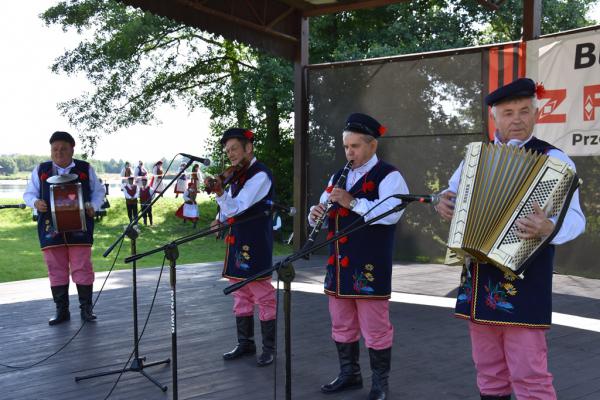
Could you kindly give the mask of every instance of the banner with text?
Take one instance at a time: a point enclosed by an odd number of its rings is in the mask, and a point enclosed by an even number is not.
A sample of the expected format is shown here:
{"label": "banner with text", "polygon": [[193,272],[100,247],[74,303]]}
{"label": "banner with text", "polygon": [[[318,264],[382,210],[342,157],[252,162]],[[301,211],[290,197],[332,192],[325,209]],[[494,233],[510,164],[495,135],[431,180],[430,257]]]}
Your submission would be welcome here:
{"label": "banner with text", "polygon": [[600,155],[600,30],[585,32],[527,42],[527,74],[545,87],[538,101],[538,118],[536,128],[536,136],[551,143],[572,156],[593,156]]}

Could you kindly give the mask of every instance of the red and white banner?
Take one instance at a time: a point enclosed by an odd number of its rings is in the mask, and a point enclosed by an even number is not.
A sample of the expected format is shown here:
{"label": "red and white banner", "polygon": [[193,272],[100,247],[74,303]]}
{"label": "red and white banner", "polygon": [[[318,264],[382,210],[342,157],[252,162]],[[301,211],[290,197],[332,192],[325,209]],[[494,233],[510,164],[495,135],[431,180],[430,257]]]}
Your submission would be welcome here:
{"label": "red and white banner", "polygon": [[544,91],[538,102],[538,117],[535,133],[538,138],[549,142],[572,156],[593,156],[600,155],[600,30],[586,32],[527,42],[527,67],[528,75],[544,86]]}

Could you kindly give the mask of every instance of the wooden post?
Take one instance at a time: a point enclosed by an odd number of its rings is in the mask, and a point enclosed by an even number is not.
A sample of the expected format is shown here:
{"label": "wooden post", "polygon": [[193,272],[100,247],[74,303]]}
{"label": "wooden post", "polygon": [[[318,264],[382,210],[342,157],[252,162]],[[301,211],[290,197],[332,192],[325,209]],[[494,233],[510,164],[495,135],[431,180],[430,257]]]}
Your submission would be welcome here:
{"label": "wooden post", "polygon": [[300,248],[306,239],[307,209],[307,184],[308,170],[307,163],[308,141],[308,111],[306,69],[308,62],[308,18],[298,13],[298,22],[301,26],[300,43],[297,50],[294,62],[294,157],[293,168],[294,172],[293,185],[293,202],[298,211],[294,219],[293,233],[294,247],[296,250]]}

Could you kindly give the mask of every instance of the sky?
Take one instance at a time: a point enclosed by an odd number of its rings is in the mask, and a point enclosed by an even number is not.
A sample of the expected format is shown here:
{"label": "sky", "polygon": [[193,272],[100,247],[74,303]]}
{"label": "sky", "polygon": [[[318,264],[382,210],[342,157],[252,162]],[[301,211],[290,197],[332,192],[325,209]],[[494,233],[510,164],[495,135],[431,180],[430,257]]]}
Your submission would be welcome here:
{"label": "sky", "polygon": [[[39,17],[40,13],[55,4],[57,0],[30,0],[3,3],[0,15],[0,52],[3,56],[0,60],[0,117],[2,121],[0,128],[1,141],[0,155],[13,154],[32,154],[45,155],[49,154],[48,140],[53,131],[62,130],[69,132],[79,141],[76,135],[80,132],[57,111],[57,103],[77,96],[92,87],[84,77],[71,77],[51,73],[50,67],[54,59],[79,43],[79,36],[73,32],[63,32],[59,26],[47,27]],[[204,156],[204,139],[208,137],[210,113],[206,110],[199,110],[190,114],[185,107],[174,109],[167,105],[158,112],[162,125],[145,126],[141,125],[121,130],[109,135],[103,135],[93,158],[101,160],[118,159],[134,161],[141,159],[146,161],[157,160],[163,157],[169,159],[180,152]]]}
{"label": "sky", "polygon": [[[59,26],[46,27],[39,17],[40,13],[55,4],[58,0],[21,1],[5,2],[0,13],[0,52],[3,56],[0,60],[0,116],[2,123],[0,127],[1,142],[0,155],[13,154],[32,154],[45,155],[49,153],[48,139],[55,130],[66,130],[75,136],[79,133],[57,110],[57,103],[75,97],[91,87],[84,77],[71,77],[51,73],[50,66],[54,59],[75,46],[81,40],[75,32],[63,32]],[[190,114],[185,107],[173,108],[167,106],[159,110],[158,115],[163,124],[148,126],[139,125],[102,136],[94,157],[101,160],[120,159],[133,161],[140,159],[147,161],[165,158],[169,159],[180,152],[204,156],[204,144],[209,132],[209,110],[197,110]],[[600,0],[598,0],[590,14],[591,18],[600,21]]]}

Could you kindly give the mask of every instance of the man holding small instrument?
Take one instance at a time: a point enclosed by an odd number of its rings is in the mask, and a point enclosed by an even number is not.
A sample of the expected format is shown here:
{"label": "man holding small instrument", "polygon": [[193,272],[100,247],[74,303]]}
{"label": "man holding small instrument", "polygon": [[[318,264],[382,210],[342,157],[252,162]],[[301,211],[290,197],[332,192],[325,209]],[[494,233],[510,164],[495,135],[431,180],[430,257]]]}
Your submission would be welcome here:
{"label": "man holding small instrument", "polygon": [[[330,245],[330,253],[325,281],[325,293],[329,295],[329,307],[332,324],[332,337],[336,344],[340,365],[340,373],[336,379],[320,388],[323,393],[333,393],[353,389],[360,389],[363,385],[359,362],[359,340],[362,334],[368,349],[372,374],[372,385],[368,399],[373,400],[389,399],[388,385],[393,337],[393,328],[389,319],[389,300],[391,293],[392,258],[395,229],[402,213],[393,213],[369,226],[341,238]],[[330,180],[327,188],[320,197],[320,203],[312,207],[309,216],[309,224],[314,227],[320,219],[327,218],[330,239],[337,232],[353,224],[371,220],[398,205],[401,201],[388,196],[408,193],[408,188],[401,174],[391,165],[379,160],[376,154],[379,139],[385,132],[385,127],[368,115],[356,113],[348,117],[343,134],[343,141],[346,158],[353,161],[350,171],[339,170]],[[340,185],[338,179],[347,172],[347,181]],[[326,203],[331,205],[326,216]]]}
{"label": "man holding small instrument", "polygon": [[[556,395],[547,366],[547,346],[545,334],[551,323],[552,303],[551,305],[554,246],[572,240],[585,230],[585,219],[579,204],[579,194],[577,189],[572,197],[560,229],[551,241],[541,247],[539,253],[534,254],[522,280],[491,265],[468,260],[463,270],[457,300],[455,316],[470,320],[469,325],[473,358],[477,372],[477,383],[482,399],[510,400],[512,391],[519,400],[528,399],[556,400]],[[536,91],[541,89],[531,79],[520,78],[489,94],[485,99],[495,123],[496,131],[494,142],[499,145],[513,145],[561,160],[575,169],[573,161],[562,152],[551,145],[533,136],[536,117]],[[554,217],[548,218],[545,211],[534,201],[533,213],[516,221],[517,235],[520,239],[547,238],[554,233],[558,218]],[[436,208],[442,218],[449,221],[453,217],[455,200],[461,177],[462,163],[450,179],[449,185]]]}
{"label": "man holding small instrument", "polygon": [[[96,319],[92,309],[92,299],[94,275],[91,259],[91,248],[93,241],[94,216],[96,210],[99,210],[104,200],[104,188],[91,165],[84,161],[73,159],[75,141],[69,133],[57,131],[53,133],[49,141],[51,146],[51,160],[38,165],[33,171],[23,197],[26,204],[38,211],[38,235],[45,262],[47,266],[53,298],[56,305],[56,315],[48,321],[51,326],[70,320],[69,303],[69,272],[77,286],[82,320],[91,321]],[[85,231],[60,232],[55,229],[53,222],[50,197],[52,176],[72,174],[73,180],[68,183],[81,183],[82,194],[85,210]]]}
{"label": "man holding small instrument", "polygon": [[[262,215],[247,222],[234,225],[228,230],[225,240],[227,248],[224,262],[223,277],[227,278],[233,283],[247,278],[268,269],[272,264],[273,237],[271,219],[269,214],[270,206],[266,203],[273,198],[272,174],[270,170],[254,157],[254,134],[250,130],[239,128],[231,128],[224,132],[220,142],[231,164],[229,168],[217,178],[206,178],[204,182],[208,192],[215,192],[220,212],[210,226],[215,227],[225,222],[232,223],[245,218]],[[236,319],[238,343],[233,350],[222,355],[225,360],[232,360],[247,354],[256,354],[254,338],[254,306],[258,306],[262,337],[263,352],[257,360],[257,366],[266,366],[274,361],[276,329],[276,303],[275,294],[270,275],[247,284],[233,293],[234,301],[233,309]]]}

